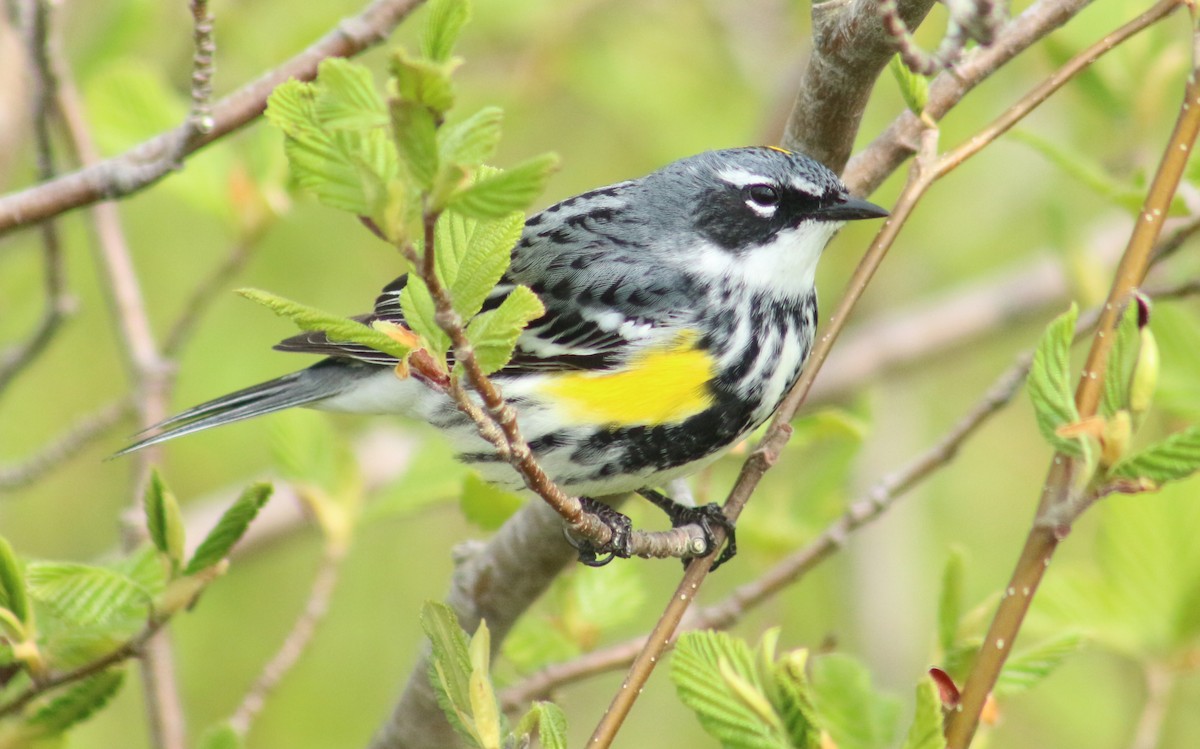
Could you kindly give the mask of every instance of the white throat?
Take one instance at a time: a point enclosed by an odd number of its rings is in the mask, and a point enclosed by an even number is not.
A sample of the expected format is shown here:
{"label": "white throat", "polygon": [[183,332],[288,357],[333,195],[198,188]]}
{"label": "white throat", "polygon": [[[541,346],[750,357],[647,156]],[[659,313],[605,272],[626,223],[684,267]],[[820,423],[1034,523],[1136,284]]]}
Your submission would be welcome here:
{"label": "white throat", "polygon": [[751,290],[783,298],[795,298],[811,291],[814,285],[816,265],[826,245],[834,233],[842,226],[842,222],[804,222],[797,227],[780,231],[769,243],[735,254],[714,245],[705,246],[694,260],[712,277],[736,279],[742,281]]}

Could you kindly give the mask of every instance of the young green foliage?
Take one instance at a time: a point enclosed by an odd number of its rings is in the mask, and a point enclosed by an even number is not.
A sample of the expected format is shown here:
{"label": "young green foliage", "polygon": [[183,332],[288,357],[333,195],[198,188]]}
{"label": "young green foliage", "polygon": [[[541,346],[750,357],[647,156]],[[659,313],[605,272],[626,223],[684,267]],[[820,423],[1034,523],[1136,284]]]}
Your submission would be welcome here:
{"label": "young green foliage", "polygon": [[32,611],[30,607],[25,576],[9,542],[0,535],[0,608],[11,612],[13,618],[24,626],[32,623]]}
{"label": "young green foliage", "polygon": [[438,703],[451,725],[461,734],[469,738],[473,736],[471,716],[471,691],[470,682],[472,667],[467,638],[459,624],[453,610],[444,604],[430,601],[423,605],[420,618],[422,627],[431,644],[432,653],[429,668],[429,679],[434,688]]}
{"label": "young green foliage", "polygon": [[1200,425],[1194,425],[1188,428],[1125,458],[1113,467],[1111,475],[1118,477],[1133,479],[1146,478],[1158,484],[1174,481],[1189,477],[1200,469]]}
{"label": "young green foliage", "polygon": [[1072,304],[1070,310],[1049,323],[1036,349],[1027,384],[1039,429],[1047,441],[1057,450],[1076,457],[1082,454],[1082,446],[1079,440],[1066,438],[1059,435],[1057,429],[1077,422],[1079,418],[1071,385],[1070,354],[1078,312],[1077,306]]}
{"label": "young green foliage", "polygon": [[1105,376],[1101,413],[1110,417],[1129,405],[1129,391],[1130,379],[1137,356],[1138,344],[1138,304],[1133,300],[1126,308],[1113,335],[1115,336],[1109,355]]}
{"label": "young green foliage", "polygon": [[542,316],[546,311],[537,296],[527,286],[516,286],[496,309],[484,312],[472,319],[466,330],[467,337],[474,347],[478,364],[485,374],[490,374],[502,368],[512,358],[517,340],[528,323]]}
{"label": "young green foliage", "polygon": [[324,332],[331,340],[361,344],[404,360],[412,351],[394,339],[375,329],[350,318],[339,317],[258,289],[245,288],[237,290],[240,295],[270,309],[278,315],[293,322],[302,330]]}
{"label": "young green foliage", "polygon": [[916,690],[915,715],[902,749],[945,749],[946,743],[944,732],[943,708],[938,688],[933,679],[927,676],[918,683]]}
{"label": "young green foliage", "polygon": [[185,551],[185,531],[180,508],[174,495],[166,486],[157,470],[152,470],[143,499],[143,504],[149,536],[154,545],[169,562],[173,573],[181,568]]}
{"label": "young green foliage", "polygon": [[124,681],[124,670],[117,668],[107,670],[66,687],[32,716],[24,728],[29,739],[47,739],[59,736],[74,726],[84,721],[100,710],[116,695]]}
{"label": "young green foliage", "polygon": [[928,101],[928,90],[929,84],[927,78],[912,71],[897,54],[890,61],[888,66],[899,88],[901,95],[910,111],[914,114],[919,116],[923,113]]}
{"label": "young green foliage", "polygon": [[478,474],[471,472],[465,477],[460,497],[460,505],[466,519],[485,530],[496,530],[518,509],[524,504],[524,500],[520,497],[480,478]]}
{"label": "young green foliage", "polygon": [[900,704],[894,696],[878,693],[871,685],[870,674],[862,664],[847,655],[833,653],[815,660],[813,671],[814,701],[824,727],[840,749],[880,749],[891,746],[897,737]]}
{"label": "young green foliage", "polygon": [[72,562],[34,562],[29,565],[27,572],[31,597],[49,607],[58,619],[72,626],[83,628],[105,625],[122,619],[134,617],[146,611],[152,600],[151,593],[125,574],[112,569]]}
{"label": "young green foliage", "polygon": [[944,654],[950,652],[957,646],[959,623],[962,616],[963,598],[964,559],[962,549],[953,549],[950,555],[943,572],[937,619],[939,644]]}
{"label": "young green foliage", "polygon": [[448,61],[459,36],[470,17],[470,6],[465,0],[435,0],[429,3],[426,26],[421,42],[421,52],[423,56],[435,62],[443,63]]}
{"label": "young green foliage", "polygon": [[199,749],[241,749],[244,745],[243,739],[229,723],[221,723],[210,727],[202,734],[197,745]]}
{"label": "young green foliage", "polygon": [[1079,632],[1064,632],[1015,653],[1006,662],[998,678],[994,691],[997,696],[1011,696],[1028,690],[1048,676],[1070,657],[1082,649],[1086,641]]}
{"label": "young green foliage", "polygon": [[567,749],[567,738],[566,734],[567,726],[566,716],[558,706],[549,702],[534,702],[529,710],[519,723],[515,733],[518,739],[527,741],[536,731],[537,738],[543,749]]}
{"label": "young green foliage", "polygon": [[498,749],[512,744],[512,737],[508,735],[490,677],[491,644],[486,622],[481,622],[474,636],[468,641],[453,611],[444,604],[426,601],[421,613],[422,626],[431,642],[432,650],[429,673],[439,705],[453,728],[479,749]]}
{"label": "young green foliage", "polygon": [[244,534],[251,522],[272,495],[273,488],[270,484],[260,483],[249,486],[234,504],[229,507],[215,526],[201,543],[184,571],[185,575],[194,575],[219,562],[226,557],[231,549]]}

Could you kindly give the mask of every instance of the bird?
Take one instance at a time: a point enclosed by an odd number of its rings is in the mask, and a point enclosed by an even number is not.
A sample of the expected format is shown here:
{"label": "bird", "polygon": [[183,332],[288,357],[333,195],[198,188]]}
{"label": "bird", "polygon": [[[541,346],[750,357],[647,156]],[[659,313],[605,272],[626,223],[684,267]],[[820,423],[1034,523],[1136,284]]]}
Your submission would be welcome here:
{"label": "bird", "polygon": [[[887,217],[887,210],[852,195],[834,172],[808,156],[772,145],[707,151],[674,161],[649,174],[569,197],[528,218],[503,276],[482,307],[495,309],[518,284],[537,294],[546,310],[519,335],[513,358],[492,377],[518,414],[521,430],[541,467],[566,492],[580,498],[613,529],[613,539],[605,548],[574,540],[581,562],[596,566],[629,554],[629,519],[594,498],[636,491],[665,510],[675,526],[699,520],[712,544],[712,523],[725,527],[729,543],[718,564],[733,554],[732,527],[716,504],[697,509],[674,501],[656,489],[704,468],[770,418],[800,374],[813,345],[818,316],[814,270],[827,243],[844,222]],[[275,349],[325,356],[309,367],[203,403],[159,423],[119,455],[202,430],[298,406],[341,412],[408,415],[431,423],[449,438],[459,457],[500,488],[521,492],[523,481],[447,395],[412,378],[396,377],[396,358],[363,345],[332,340],[319,331],[282,340]],[[356,319],[406,325],[399,298],[409,276],[403,275],[382,289],[371,313]]]}

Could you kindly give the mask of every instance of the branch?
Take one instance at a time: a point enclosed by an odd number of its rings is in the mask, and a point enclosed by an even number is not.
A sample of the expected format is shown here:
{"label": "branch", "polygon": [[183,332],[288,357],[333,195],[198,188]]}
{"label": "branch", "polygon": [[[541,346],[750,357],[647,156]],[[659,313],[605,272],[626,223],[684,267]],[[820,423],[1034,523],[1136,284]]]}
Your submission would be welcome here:
{"label": "branch", "polygon": [[[841,172],[849,158],[863,113],[876,80],[895,52],[893,40],[880,23],[876,0],[857,0],[848,4],[834,2],[812,3],[813,46],[781,143],[784,147],[807,154],[836,172]],[[902,0],[899,14],[905,23],[914,28],[924,19],[933,5],[933,0]]]}
{"label": "branch", "polygon": [[315,76],[318,63],[325,58],[353,56],[383,41],[400,22],[424,0],[375,0],[358,15],[348,18],[303,52],[215,103],[211,110],[212,129],[193,138],[190,121],[138,145],[120,155],[94,164],[46,183],[0,198],[0,237],[16,228],[31,225],[71,210],[103,200],[124,197],[148,187],[179,167],[179,160],[241,128],[263,113],[268,95],[277,85],[289,79],[311,80]]}
{"label": "branch", "polygon": [[[962,706],[950,716],[947,728],[947,746],[951,749],[966,749],[973,738],[981,711],[1019,631],[1027,611],[1058,544],[1070,527],[1071,516],[1056,517],[1057,512],[1073,505],[1071,486],[1076,469],[1075,460],[1059,453],[1054,457],[1041,497],[1035,519],[1007,589],[1015,594],[1003,597],[962,691]],[[1105,364],[1115,336],[1100,334],[1110,332],[1130,295],[1141,283],[1152,260],[1154,245],[1200,129],[1200,81],[1197,76],[1200,59],[1194,59],[1178,118],[1117,272],[1082,372],[1075,398],[1081,420],[1094,415],[1103,387]]]}
{"label": "branch", "polygon": [[327,540],[321,562],[313,581],[303,611],[284,640],[274,657],[270,660],[245,696],[229,722],[235,732],[243,738],[247,734],[254,719],[262,709],[268,696],[299,659],[311,641],[319,624],[326,616],[333,593],[336,587],[346,550],[343,544]]}
{"label": "branch", "polygon": [[[843,515],[804,547],[788,555],[752,582],[739,586],[721,602],[691,612],[681,623],[682,630],[727,629],[747,613],[800,580],[810,571],[845,545],[850,535],[880,517],[905,495],[952,461],[964,444],[980,430],[988,420],[1012,403],[1025,381],[1032,363],[1033,351],[1025,351],[993,382],[979,402],[930,448],[901,468],[885,476],[849,506]],[[532,700],[548,698],[557,688],[602,673],[628,666],[647,642],[647,637],[638,637],[565,662],[550,665],[500,692],[501,707],[506,711],[518,710]],[[1200,294],[1200,278],[1146,292],[1155,300],[1175,299]],[[1076,327],[1076,340],[1095,328],[1101,311],[1098,307],[1081,316]]]}
{"label": "branch", "polygon": [[133,410],[133,400],[124,398],[103,406],[75,423],[53,441],[43,447],[36,453],[15,464],[0,467],[0,492],[11,491],[32,484],[57,466],[73,457],[90,444],[128,417]]}
{"label": "branch", "polygon": [[[74,309],[74,301],[67,292],[62,247],[56,222],[46,222],[41,227],[44,271],[45,302],[42,316],[27,340],[0,354],[0,395],[13,379],[45,350],[65,318]],[[50,4],[45,0],[28,0],[26,44],[34,86],[32,107],[38,178],[42,183],[51,180],[56,173],[49,121],[58,87],[58,83],[51,60],[50,20]]]}
{"label": "branch", "polygon": [[[990,47],[974,49],[953,70],[942,73],[930,84],[929,97],[924,113],[934,120],[943,118],[967,93],[1001,67],[1050,32],[1067,22],[1085,7],[1092,0],[1037,0],[1001,30]],[[925,126],[918,117],[905,111],[879,136],[860,153],[850,160],[843,175],[843,180],[854,194],[869,195],[906,159],[915,152],[920,133]]]}

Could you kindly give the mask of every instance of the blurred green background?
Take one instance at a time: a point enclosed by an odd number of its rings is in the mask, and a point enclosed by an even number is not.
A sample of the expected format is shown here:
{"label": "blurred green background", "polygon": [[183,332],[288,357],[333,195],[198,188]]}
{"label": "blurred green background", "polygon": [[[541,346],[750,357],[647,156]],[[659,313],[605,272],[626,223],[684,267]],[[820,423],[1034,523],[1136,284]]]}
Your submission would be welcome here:
{"label": "blurred green background", "polygon": [[[564,159],[541,204],[711,148],[777,141],[808,48],[809,4],[776,0],[504,0],[479,0],[459,51],[467,59],[459,78],[461,112],[496,103],[507,111],[500,166],[549,149]],[[928,194],[855,314],[861,328],[1047,257],[1065,270],[1073,299],[1096,304],[1133,220],[1128,198],[1148,179],[1172,125],[1190,54],[1186,16],[1179,14],[1109,55],[1020,125],[1032,139],[1006,136]],[[362,746],[385,717],[419,649],[419,603],[445,595],[455,544],[487,533],[465,519],[456,502],[464,477],[431,430],[392,419],[283,416],[248,422],[170,443],[161,470],[185,505],[278,471],[271,443],[279,430],[334,430],[348,440],[376,427],[406,434],[412,475],[379,491],[356,535],[328,616],[306,655],[270,700],[250,735],[250,747]],[[1001,724],[985,736],[989,746],[1131,747],[1146,696],[1142,670],[1151,663],[1176,675],[1158,747],[1193,747],[1200,728],[1200,551],[1200,482],[1192,479],[1155,495],[1110,498],[1087,515],[1063,545],[1026,630],[1031,637],[1072,629],[1090,633],[1089,646],[1034,691],[1001,704]],[[786,647],[836,648],[865,660],[877,685],[910,699],[912,685],[935,658],[935,617],[942,566],[953,548],[965,549],[967,601],[979,603],[1005,583],[1027,529],[1049,456],[1023,395],[942,471],[877,523],[851,536],[842,553],[737,627],[748,639],[778,623]],[[197,284],[237,246],[247,244],[251,257],[229,287],[256,286],[338,313],[365,312],[378,289],[402,270],[397,257],[350,218],[286,191],[280,136],[261,122],[188,160],[184,170],[119,207],[157,333],[167,332]],[[1065,298],[878,378],[835,404],[818,404],[742,519],[743,554],[705,587],[711,602],[816,535],[853,498],[931,443],[975,403],[992,380],[1069,301]],[[172,629],[190,730],[195,734],[229,715],[299,613],[321,552],[320,534],[310,528],[252,549]],[[65,51],[103,151],[111,155],[178,123],[186,112],[191,35],[185,3],[105,0],[60,6]],[[84,211],[62,219],[70,286],[79,308],[44,355],[0,397],[0,465],[18,463],[84,415],[130,390]],[[132,418],[33,485],[0,493],[0,530],[22,556],[89,561],[111,554],[120,541],[120,517],[132,501],[130,460],[104,461],[134,430]],[[289,324],[222,290],[178,362],[175,410],[304,365],[305,359],[270,351]],[[215,0],[218,97],[295,53],[360,6],[347,0],[301,6],[272,0]],[[1146,6],[1129,0],[1100,2],[979,87],[942,125],[942,148],[959,144],[1048,75],[1058,64]],[[1200,304],[1191,300],[1158,304],[1153,324],[1163,351],[1164,379],[1150,430],[1172,431],[1200,415]],[[631,605],[593,615],[595,632],[571,631],[573,646],[615,642],[645,630],[678,578],[678,564],[639,561],[571,574]],[[41,313],[41,272],[37,233],[25,231],[0,240],[0,342],[21,341]],[[33,172],[19,44],[10,29],[0,40],[0,156],[0,191],[29,185]],[[661,673],[637,706],[617,745],[712,746]],[[146,746],[140,695],[133,678],[115,704],[69,737],[75,747]],[[615,672],[561,692],[575,743],[582,743],[620,682]],[[871,226],[850,226],[830,246],[817,281],[829,310],[870,237]],[[896,86],[884,73],[858,136],[864,145],[904,109]],[[248,242],[245,228],[263,208],[232,203],[249,183],[272,208],[261,237]],[[1196,277],[1196,252],[1187,245],[1154,276],[1162,283]],[[733,455],[704,477],[700,489],[722,498],[740,462]],[[938,7],[919,38],[931,47],[945,23]],[[562,617],[568,582],[540,614]],[[904,169],[872,198],[889,206]],[[393,41],[412,46],[420,23],[408,23]],[[497,669],[508,680],[520,671],[521,654]],[[362,58],[383,76],[384,50]],[[660,522],[653,513],[634,507],[635,524]],[[1194,178],[1182,190],[1187,206],[1197,209]]]}

